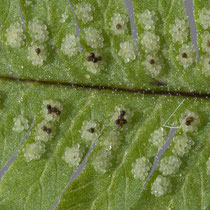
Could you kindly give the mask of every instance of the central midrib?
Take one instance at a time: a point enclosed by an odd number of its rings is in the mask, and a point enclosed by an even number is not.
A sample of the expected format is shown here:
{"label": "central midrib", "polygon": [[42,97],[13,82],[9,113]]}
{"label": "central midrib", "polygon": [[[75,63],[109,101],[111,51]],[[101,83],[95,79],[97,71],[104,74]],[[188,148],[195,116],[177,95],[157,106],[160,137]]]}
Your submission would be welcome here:
{"label": "central midrib", "polygon": [[106,86],[94,85],[87,84],[73,83],[60,81],[56,81],[50,80],[52,81],[42,80],[38,80],[30,78],[20,78],[8,76],[0,76],[0,79],[8,81],[20,82],[29,83],[36,83],[44,85],[62,86],[69,87],[79,89],[83,89],[96,90],[100,91],[101,90],[115,92],[130,93],[137,94],[152,95],[156,95],[175,96],[180,97],[199,98],[210,99],[210,93],[200,92],[194,92],[176,91],[158,90],[144,89],[140,89],[134,88],[134,89],[119,87]]}

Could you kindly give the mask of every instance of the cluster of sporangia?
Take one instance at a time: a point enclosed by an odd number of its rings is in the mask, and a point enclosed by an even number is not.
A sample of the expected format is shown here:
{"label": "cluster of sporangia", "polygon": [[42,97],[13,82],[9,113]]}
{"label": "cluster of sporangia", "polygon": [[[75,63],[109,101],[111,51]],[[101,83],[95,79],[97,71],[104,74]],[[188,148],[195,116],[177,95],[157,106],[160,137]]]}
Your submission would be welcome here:
{"label": "cluster of sporangia", "polygon": [[[182,157],[188,153],[194,143],[187,135],[187,132],[192,132],[197,130],[197,126],[200,122],[199,117],[196,113],[186,110],[180,117],[179,121],[180,123],[181,130],[174,138],[172,143],[172,151],[173,155],[165,157],[161,159],[159,169],[163,175],[159,175],[151,186],[151,193],[158,197],[170,192],[171,190],[171,184],[169,178],[163,176],[175,174],[178,170],[182,162],[179,157]],[[152,165],[148,159],[144,157],[139,157],[141,158],[136,159],[136,162],[132,164],[132,171],[134,178],[139,179],[142,181],[145,181],[148,175],[149,170],[150,170]],[[166,143],[167,135],[166,131],[162,127],[159,129],[154,131],[151,135],[149,140],[158,150]],[[208,170],[207,173],[208,175]]]}
{"label": "cluster of sporangia", "polygon": [[[140,36],[141,37],[140,46],[144,52],[144,60],[142,63],[147,73],[153,77],[157,77],[161,71],[162,67],[159,56],[160,44],[160,37],[155,34],[155,24],[157,20],[157,17],[154,11],[149,11],[147,8],[144,12],[136,15],[138,24],[140,24],[144,31]],[[189,39],[189,28],[186,20],[183,20],[176,18],[173,24],[170,24],[169,28],[169,32],[172,38],[172,42],[179,45],[179,53],[176,58],[180,65],[186,68],[190,67],[195,61],[195,50],[191,42],[187,42]],[[47,26],[40,21],[35,19],[29,22],[28,28],[32,41],[28,49],[28,58],[32,63],[34,65],[42,65],[47,58],[46,42],[48,39],[48,35]],[[205,54],[201,56],[200,61],[202,67],[202,71],[206,76],[210,76],[210,64],[209,60],[210,44],[210,35],[208,31],[210,19],[210,11],[204,8],[199,12],[199,17],[196,21],[206,30],[201,36],[201,48]],[[104,39],[102,35],[102,31],[98,29],[94,26],[90,26],[84,29],[81,37],[85,40],[86,44],[94,50],[97,50],[104,47]],[[6,43],[12,47],[20,47],[25,44],[26,37],[21,25],[17,22],[10,26],[6,31]],[[62,39],[61,50],[65,55],[70,57],[75,56],[79,53],[81,53],[80,40],[75,34],[68,34]],[[124,14],[115,13],[111,19],[109,27],[111,33],[116,36],[123,35],[128,33],[128,16]],[[126,63],[133,61],[139,56],[138,49],[132,38],[131,40],[120,43],[118,54],[124,61]],[[83,2],[75,5],[75,13],[78,19],[84,24],[86,24],[94,20],[93,16],[94,6],[88,3]],[[93,56],[91,60],[85,60],[84,65],[88,72],[95,74],[104,68],[104,62],[98,62],[100,57],[97,59]],[[62,22],[64,22],[68,17],[65,13]],[[88,79],[91,76],[86,75]]]}
{"label": "cluster of sporangia", "polygon": [[[111,169],[111,163],[113,156],[112,157],[112,152],[118,149],[120,144],[121,144],[121,139],[120,130],[123,129],[123,130],[127,128],[124,127],[127,122],[130,121],[132,114],[129,110],[124,108],[120,106],[120,107],[116,106],[118,107],[115,107],[115,112],[111,115],[110,126],[108,124],[108,127],[101,137],[99,139],[99,143],[97,144],[101,145],[101,149],[96,153],[93,160],[91,160],[91,163],[96,171],[102,173],[104,173]],[[99,129],[96,123],[97,122],[91,121],[93,120],[87,121],[85,120],[82,125],[81,131],[81,136],[84,140],[93,142],[94,141],[98,138],[99,134]]]}
{"label": "cluster of sporangia", "polygon": [[120,110],[120,115],[116,121],[115,120],[116,125],[117,125],[122,128],[124,125],[125,124],[127,123],[127,120],[124,118],[126,113],[125,112],[123,109],[121,112]]}
{"label": "cluster of sporangia", "polygon": [[[34,130],[35,142],[33,143],[27,143],[23,151],[27,162],[40,159],[41,155],[46,151],[44,143],[48,142],[54,136],[55,132],[55,127],[53,127],[53,122],[58,121],[62,110],[62,106],[59,102],[51,100],[44,100],[43,103],[41,112],[44,119],[36,127],[35,132]],[[111,167],[111,162],[112,156],[111,152],[115,150],[119,147],[120,143],[120,134],[117,128],[106,131],[100,142],[103,148],[97,155],[95,159],[92,163],[96,171],[104,173]],[[71,147],[66,147],[62,159],[71,167],[77,167],[81,161],[84,151],[80,148],[80,144],[77,144]],[[81,132],[80,130],[82,139],[92,142],[97,139],[99,134],[99,130],[95,122],[90,120],[91,121],[84,121],[82,125]],[[115,122],[115,123],[119,128],[123,128],[127,121],[132,115],[129,111],[121,107],[116,107],[116,110],[111,119],[111,122]],[[14,126],[13,130],[20,132],[29,128],[28,121],[21,115],[14,119]]]}
{"label": "cluster of sporangia", "polygon": [[96,53],[91,52],[89,56],[87,56],[87,61],[90,62],[97,63],[97,62],[102,60],[102,57],[100,56],[96,57],[95,54]]}
{"label": "cluster of sporangia", "polygon": [[201,36],[200,43],[201,41],[201,46],[203,53],[203,55],[198,59],[200,59],[200,63],[202,71],[206,76],[210,76],[210,35],[209,31],[210,27],[210,10],[208,10],[205,8],[204,8],[200,11],[199,16],[198,23],[203,27],[204,31],[202,35]]}
{"label": "cluster of sporangia", "polygon": [[[55,126],[53,126],[53,122],[57,121],[60,119],[60,115],[62,110],[62,107],[60,103],[56,101],[50,100],[44,100],[43,103],[41,113],[43,118],[42,122],[37,125],[35,131],[34,130],[35,142],[33,143],[27,143],[25,147],[24,149],[23,147],[24,158],[25,156],[27,162],[29,162],[33,160],[38,160],[46,150],[45,147],[45,143],[52,139],[55,133]],[[77,144],[70,148],[71,147],[66,147],[64,154],[62,157],[63,160],[68,163],[70,167],[77,167],[79,164],[81,160],[83,152],[80,148],[80,144]],[[20,132],[29,128],[28,124],[28,120],[26,119],[21,115],[17,117],[19,118],[14,118],[14,126],[13,130],[19,132]],[[94,132],[94,128],[93,128],[89,130],[92,134]]]}
{"label": "cluster of sporangia", "polygon": [[[171,184],[169,178],[163,176],[175,174],[178,170],[182,162],[179,158],[187,154],[190,150],[194,142],[187,136],[187,132],[197,131],[197,126],[200,122],[199,117],[196,113],[187,110],[181,114],[179,121],[182,132],[175,136],[172,143],[172,149],[173,155],[162,158],[159,169],[163,175],[159,175],[151,185],[151,193],[158,197],[170,192],[171,190]],[[27,162],[34,160],[40,159],[41,155],[45,152],[45,147],[44,142],[46,142],[52,138],[52,125],[50,122],[58,121],[62,108],[59,102],[49,100],[43,102],[41,114],[42,113],[44,119],[37,127],[35,134],[35,143],[27,143],[23,151]],[[99,144],[103,147],[97,153],[91,162],[95,170],[100,173],[104,173],[111,168],[112,155],[112,151],[114,151],[120,146],[120,134],[118,129],[111,127],[104,134],[99,140]],[[135,163],[132,163],[132,169],[131,171],[135,179],[140,179],[141,181],[145,181],[147,177],[152,165],[149,160],[149,159],[143,156],[137,159]],[[77,144],[71,147],[66,147],[65,151],[62,158],[70,167],[77,167],[81,161],[84,151],[80,148],[80,144]],[[80,132],[82,139],[93,142],[98,138],[99,134],[97,124],[91,120],[89,121],[84,121]],[[115,107],[116,112],[112,115],[111,122],[112,126],[116,125],[122,129],[127,122],[131,120],[132,114],[129,110],[122,107]],[[160,129],[156,130],[151,134],[151,138],[149,140],[158,150],[165,144],[167,136],[166,131],[161,127]],[[13,130],[18,132],[28,129],[28,121],[21,115],[14,119],[15,124]],[[207,174],[210,174],[210,160],[208,159],[206,163],[207,169]]]}
{"label": "cluster of sporangia", "polygon": [[[43,63],[47,58],[46,42],[48,39],[48,33],[46,25],[45,25],[40,21],[36,19],[33,19],[33,21],[29,21],[28,28],[29,33],[32,41],[28,47],[28,54],[27,58],[31,61],[33,65],[43,65]],[[25,43],[26,37],[24,32],[20,23],[16,22],[15,23],[10,25],[10,26],[6,31],[6,44],[11,46],[13,48],[20,47],[24,45],[25,45]]]}
{"label": "cluster of sporangia", "polygon": [[55,126],[53,126],[53,122],[59,120],[62,108],[61,104],[58,102],[51,100],[44,100],[43,103],[41,112],[44,119],[36,126],[34,134],[35,136],[35,142],[33,143],[27,143],[24,149],[23,148],[24,156],[25,157],[27,162],[34,160],[40,159],[41,155],[46,151],[45,147],[45,143],[53,137],[55,133]]}
{"label": "cluster of sporangia", "polygon": [[[169,33],[170,31],[172,37],[172,41],[180,46],[179,53],[180,54],[176,56],[176,58],[180,65],[181,65],[185,68],[188,68],[194,64],[196,60],[196,53],[194,48],[191,42],[187,42],[189,37],[189,30],[185,20],[175,19],[175,24],[171,24],[170,26]],[[199,11],[199,17],[196,21],[205,31],[200,34],[200,39],[201,45],[200,50],[201,48],[202,52],[200,51],[199,63],[201,67],[202,72],[205,76],[209,76],[210,74],[210,35],[207,29],[209,29],[210,15],[210,10],[203,8],[203,9]]]}
{"label": "cluster of sporangia", "polygon": [[157,77],[160,73],[162,69],[160,62],[159,53],[158,54],[160,47],[160,38],[159,36],[155,34],[155,24],[157,20],[157,19],[156,15],[154,11],[145,10],[143,13],[137,14],[138,22],[144,30],[143,34],[141,34],[141,45],[143,50],[145,54],[145,59],[142,63],[147,73],[151,75],[153,77]]}

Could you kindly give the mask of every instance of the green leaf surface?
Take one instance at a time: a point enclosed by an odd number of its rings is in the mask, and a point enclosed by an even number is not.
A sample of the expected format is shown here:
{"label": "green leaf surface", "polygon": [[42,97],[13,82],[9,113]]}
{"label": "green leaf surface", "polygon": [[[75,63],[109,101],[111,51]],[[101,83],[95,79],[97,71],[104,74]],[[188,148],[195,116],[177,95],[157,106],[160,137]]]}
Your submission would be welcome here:
{"label": "green leaf surface", "polygon": [[[1,0],[0,5],[0,157],[0,168],[3,168],[18,149],[20,142],[24,140],[15,160],[0,180],[0,209],[5,210],[39,210],[46,210],[51,209],[58,198],[63,193],[56,208],[61,210],[72,209],[120,210],[127,209],[137,210],[142,209],[193,209],[197,210],[210,208],[210,186],[207,162],[210,156],[210,124],[209,120],[210,108],[210,74],[209,66],[205,63],[209,58],[209,38],[204,39],[204,34],[210,33],[210,29],[201,23],[201,11],[204,7],[210,12],[210,5],[208,0],[194,0],[194,11],[200,58],[196,60],[196,55],[184,54],[179,51],[183,45],[191,43],[191,38],[185,10],[184,0],[163,0],[159,1],[149,0],[139,1],[133,0],[134,18],[138,33],[138,46],[136,46],[132,36],[128,12],[124,1],[82,0],[62,1],[51,0],[43,1],[27,0],[11,1]],[[45,151],[39,158],[26,162],[26,147],[37,142],[38,126],[50,115],[55,116],[59,115],[59,120],[51,123],[52,138],[42,143],[45,147]],[[194,142],[184,156],[180,156],[181,165],[175,173],[164,175],[161,166],[161,160],[174,155],[176,144],[175,139],[185,135]],[[151,135],[157,130],[162,128],[166,134],[163,141],[166,142],[172,126],[178,127],[174,139],[161,159],[157,169],[152,175],[142,193],[146,179],[157,154],[162,145],[157,148],[150,141]],[[73,173],[79,165],[69,165],[64,159],[67,149],[79,146],[81,155],[78,164],[83,161],[91,146],[97,139],[97,144],[89,156],[85,167],[81,174],[66,188]],[[73,56],[66,55],[62,49],[62,44],[66,35],[71,34],[76,36],[75,17],[80,28],[79,41],[80,50]],[[47,26],[48,38],[44,43],[35,40],[30,28],[35,18]],[[185,20],[186,28],[185,39],[181,44],[174,41],[170,31],[176,19]],[[161,174],[170,181],[171,187],[159,198],[152,194],[152,187],[156,179]],[[19,47],[8,44],[11,34],[16,41],[15,31],[9,34],[8,31],[15,22],[19,22],[25,36],[24,45]],[[137,159],[144,157],[151,163],[143,181],[134,177],[133,169]],[[103,47],[94,48],[88,43],[86,31],[88,27],[92,27],[100,31],[103,38]],[[43,51],[47,50],[47,56],[42,65],[32,65],[29,49],[35,43],[46,48],[35,56],[42,56]],[[62,107],[61,113],[56,115],[42,114],[44,100],[52,100],[60,103]],[[90,71],[86,68],[87,56],[92,52],[103,58],[96,63],[103,67],[95,73]],[[132,43],[135,50],[135,58],[129,62],[125,62],[124,58],[119,55],[123,43]],[[155,13],[155,30],[145,29],[144,25],[148,20],[139,21],[139,15],[148,10]],[[79,4],[83,4],[83,9],[89,4],[92,8],[93,21],[85,22],[89,16],[82,20],[76,11]],[[123,34],[116,35],[113,30],[113,19],[118,13],[127,19],[119,28],[127,28]],[[160,38],[158,50],[153,50],[155,43],[150,44],[149,48],[145,50],[144,34],[148,32]],[[28,123],[27,127],[20,132],[15,130],[15,120],[20,116],[24,117]],[[155,57],[154,64],[150,57],[148,65],[152,68],[157,63],[160,67],[160,73],[153,75],[144,65],[149,55]],[[186,57],[194,62],[187,68],[183,68],[176,56]],[[195,118],[188,122],[190,116],[184,114],[188,109]],[[83,128],[86,122],[92,122],[92,132],[89,127]],[[192,123],[196,123],[192,128],[192,132],[184,132]],[[76,156],[76,152],[71,151],[71,156]],[[182,142],[180,151],[186,146]],[[84,10],[79,15],[86,15]],[[119,116],[119,111],[126,111]],[[41,131],[47,131],[42,126]],[[208,13],[205,18],[210,18]],[[36,151],[32,149],[31,154]]]}

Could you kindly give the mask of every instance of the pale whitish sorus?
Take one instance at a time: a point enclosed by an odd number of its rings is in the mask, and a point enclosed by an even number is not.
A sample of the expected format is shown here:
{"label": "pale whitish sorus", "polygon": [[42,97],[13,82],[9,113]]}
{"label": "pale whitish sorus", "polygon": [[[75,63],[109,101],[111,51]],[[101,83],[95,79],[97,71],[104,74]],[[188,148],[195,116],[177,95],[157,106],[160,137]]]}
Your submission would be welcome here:
{"label": "pale whitish sorus", "polygon": [[143,49],[144,49],[146,53],[151,53],[151,52],[155,53],[159,50],[160,46],[160,37],[154,34],[153,32],[149,31],[144,31],[142,35],[141,33],[141,45]]}
{"label": "pale whitish sorus", "polygon": [[103,68],[104,70],[104,66],[103,63],[99,62],[95,63],[94,62],[90,62],[86,60],[84,63],[84,67],[85,66],[87,71],[93,74],[99,73]]}
{"label": "pale whitish sorus", "polygon": [[203,51],[207,53],[208,53],[209,58],[210,56],[210,33],[207,31],[205,31],[201,36],[201,46]]}
{"label": "pale whitish sorus", "polygon": [[125,14],[123,14],[115,13],[113,17],[111,19],[111,24],[110,22],[111,28],[111,30],[114,35],[122,35],[128,32],[128,29],[127,24],[129,19],[128,18]]}
{"label": "pale whitish sorus", "polygon": [[151,193],[157,197],[159,197],[171,192],[171,184],[169,179],[160,175],[159,175],[151,185]]}
{"label": "pale whitish sorus", "polygon": [[186,133],[187,132],[192,132],[197,130],[197,127],[200,122],[200,119],[197,113],[193,112],[189,110],[186,110],[185,112],[181,114],[179,121],[181,125],[182,130]]}
{"label": "pale whitish sorus", "polygon": [[68,12],[66,10],[61,16],[60,23],[64,23],[67,19],[69,16],[68,17]]}
{"label": "pale whitish sorus", "polygon": [[16,118],[13,119],[14,123],[14,126],[12,130],[17,132],[21,132],[25,130],[29,129],[28,121],[22,114],[20,115]]}
{"label": "pale whitish sorus", "polygon": [[92,141],[96,140],[96,139],[98,135],[98,129],[95,122],[91,120],[89,121],[85,120],[82,125],[82,127],[80,131],[81,133],[81,138],[88,141]]}
{"label": "pale whitish sorus", "polygon": [[104,39],[101,33],[101,30],[95,29],[97,28],[89,27],[84,29],[84,38],[88,46],[89,46],[94,49],[98,48],[102,48],[103,46]]}
{"label": "pale whitish sorus", "polygon": [[203,9],[199,11],[199,19],[198,17],[197,21],[204,29],[206,29],[210,28],[210,10],[208,10],[205,8],[203,8]]}
{"label": "pale whitish sorus", "polygon": [[137,14],[138,22],[145,30],[154,30],[155,28],[155,23],[157,20],[157,18],[154,11],[150,11],[147,9],[142,13]]}
{"label": "pale whitish sorus", "polygon": [[25,147],[24,149],[23,147],[24,156],[27,162],[29,162],[33,160],[39,160],[44,152],[46,151],[45,149],[45,145],[41,142],[37,142],[29,144],[27,143]]}
{"label": "pale whitish sorus", "polygon": [[112,155],[110,150],[107,150],[103,149],[99,151],[98,151],[94,158],[91,162],[91,163],[93,166],[96,172],[101,173],[105,173],[109,170],[112,165],[111,161],[112,159]]}
{"label": "pale whitish sorus", "polygon": [[191,148],[194,144],[194,143],[191,139],[191,138],[184,134],[182,135],[175,136],[173,140],[174,144],[172,152],[175,154],[180,155],[178,156],[183,156],[187,154],[190,150]]}
{"label": "pale whitish sorus", "polygon": [[21,24],[19,22],[15,22],[13,25],[12,23],[8,29],[6,29],[6,35],[5,33],[6,40],[6,44],[13,48],[17,48],[23,46],[25,43],[25,41],[24,41],[26,37],[25,36],[23,32],[23,30]]}
{"label": "pale whitish sorus", "polygon": [[142,63],[142,64],[144,67],[147,73],[153,77],[157,77],[160,73],[162,68],[162,65],[161,65],[159,60],[157,56],[155,55],[147,55],[145,60]]}
{"label": "pale whitish sorus", "polygon": [[72,167],[74,168],[79,166],[79,164],[81,161],[83,155],[83,151],[81,149],[79,144],[74,145],[76,146],[70,147],[66,147],[65,151],[62,157],[62,159],[70,166],[68,167]]}
{"label": "pale whitish sorus", "polygon": [[179,42],[177,43],[182,44],[188,40],[189,32],[189,27],[187,23],[187,20],[181,20],[177,18],[176,18],[174,23],[169,25],[169,31],[172,37],[172,41],[175,42]]}
{"label": "pale whitish sorus", "polygon": [[76,4],[75,9],[75,13],[78,19],[82,21],[85,24],[93,20],[93,12],[95,9],[93,5],[92,7],[92,5],[88,3],[82,2],[83,3]]}
{"label": "pale whitish sorus", "polygon": [[192,43],[191,42],[187,44],[183,44],[179,50],[179,55],[176,56],[176,60],[180,63],[179,64],[185,68],[186,68],[190,67],[195,61],[196,59],[196,52],[194,47]]}
{"label": "pale whitish sorus", "polygon": [[204,55],[199,58],[199,62],[201,67],[202,72],[206,77],[210,76],[210,56],[209,54],[205,54],[207,55]]}
{"label": "pale whitish sorus", "polygon": [[177,172],[181,164],[181,161],[177,156],[173,155],[172,156],[164,157],[162,160],[161,158],[159,170],[161,171],[163,175],[169,175],[173,174]]}
{"label": "pale whitish sorus", "polygon": [[149,142],[150,142],[156,147],[159,149],[160,148],[164,145],[167,139],[167,134],[165,130],[161,127],[160,128],[156,130],[152,133],[151,134],[150,139],[149,137]]}
{"label": "pale whitish sorus", "polygon": [[132,169],[131,171],[135,179],[141,179],[139,180],[143,181],[147,178],[149,171],[150,170],[152,165],[147,158],[143,157],[141,157],[135,160],[137,161],[134,163],[132,163]]}
{"label": "pale whitish sorus", "polygon": [[52,139],[53,136],[55,131],[54,132],[55,126],[53,127],[52,123],[49,122],[45,120],[42,121],[42,122],[37,125],[35,135],[35,140],[37,141],[41,141],[46,142],[51,139]]}
{"label": "pale whitish sorus", "polygon": [[80,42],[78,37],[77,37],[73,34],[68,34],[62,39],[61,50],[64,54],[69,56],[70,57],[77,55],[80,51]]}
{"label": "pale whitish sorus", "polygon": [[47,30],[47,26],[46,25],[42,23],[42,21],[35,19],[31,20],[33,21],[29,21],[28,26],[29,33],[31,37],[33,42],[42,43],[46,42],[48,39],[49,38],[48,35],[49,34]]}
{"label": "pale whitish sorus", "polygon": [[26,0],[24,6],[27,7],[31,6],[32,5],[32,1],[28,0]]}
{"label": "pale whitish sorus", "polygon": [[32,45],[28,47],[28,55],[27,59],[31,61],[33,65],[38,66],[36,65],[40,66],[43,65],[44,61],[46,61],[48,54],[46,48],[47,47],[43,44],[37,44],[32,42],[31,44]]}
{"label": "pale whitish sorus", "polygon": [[132,40],[130,41],[128,41],[120,43],[120,49],[118,53],[119,56],[122,57],[125,63],[128,63],[136,59],[138,51],[137,52],[137,48],[134,41]]}
{"label": "pale whitish sorus", "polygon": [[99,144],[105,148],[107,150],[112,150],[114,151],[118,149],[121,143],[121,136],[119,131],[115,129],[110,131],[108,131],[100,138],[100,142]]}

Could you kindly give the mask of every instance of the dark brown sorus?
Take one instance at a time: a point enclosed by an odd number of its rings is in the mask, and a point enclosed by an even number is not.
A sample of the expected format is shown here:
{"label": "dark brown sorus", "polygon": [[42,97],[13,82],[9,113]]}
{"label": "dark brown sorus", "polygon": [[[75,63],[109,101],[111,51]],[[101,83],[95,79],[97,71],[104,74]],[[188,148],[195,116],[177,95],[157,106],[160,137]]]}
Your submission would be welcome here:
{"label": "dark brown sorus", "polygon": [[188,126],[194,121],[194,118],[192,117],[188,117],[186,120],[185,124]]}
{"label": "dark brown sorus", "polygon": [[95,129],[94,128],[90,128],[89,131],[90,133],[94,133]]}
{"label": "dark brown sorus", "polygon": [[182,56],[183,58],[187,58],[188,57],[187,53],[183,53]]}
{"label": "dark brown sorus", "polygon": [[122,27],[122,25],[121,24],[117,24],[116,27],[117,29],[121,29]]}
{"label": "dark brown sorus", "polygon": [[40,48],[36,48],[35,51],[37,54],[37,55],[41,53],[41,49]]}

